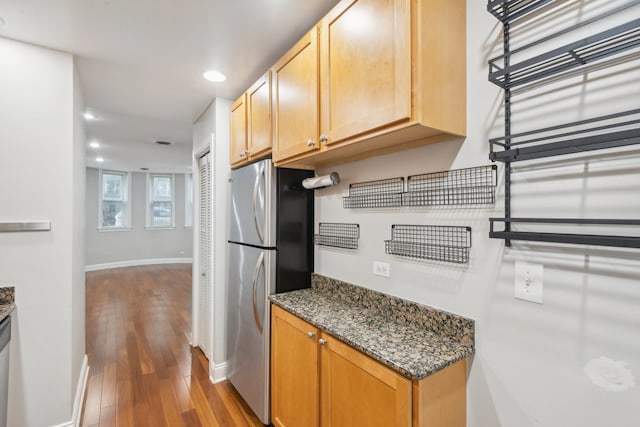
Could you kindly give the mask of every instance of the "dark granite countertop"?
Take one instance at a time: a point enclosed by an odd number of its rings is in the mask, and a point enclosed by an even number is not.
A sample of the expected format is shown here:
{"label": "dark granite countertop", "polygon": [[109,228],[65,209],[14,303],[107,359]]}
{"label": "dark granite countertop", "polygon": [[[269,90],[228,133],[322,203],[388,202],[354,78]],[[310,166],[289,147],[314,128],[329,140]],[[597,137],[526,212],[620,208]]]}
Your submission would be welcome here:
{"label": "dark granite countertop", "polygon": [[[296,315],[411,379],[420,380],[474,353],[473,338],[474,321],[468,319],[359,287],[314,274],[314,288],[273,295],[270,298],[273,303]],[[379,309],[368,307],[366,303],[353,303],[353,291],[368,295],[365,297],[377,299],[376,304],[389,297],[394,305],[400,301],[410,311],[419,315],[395,317],[381,313]],[[465,333],[457,332],[448,337],[449,332],[435,331],[425,325],[425,317],[435,315],[442,319],[457,325],[456,329],[463,329]],[[332,282],[329,290],[326,286],[327,280]],[[443,325],[451,329],[452,325]],[[418,317],[422,321],[414,321]],[[336,286],[341,290],[336,292]]]}
{"label": "dark granite countertop", "polygon": [[15,308],[15,304],[0,304],[0,322],[10,315]]}
{"label": "dark granite countertop", "polygon": [[15,287],[0,287],[0,321],[4,320],[15,308]]}

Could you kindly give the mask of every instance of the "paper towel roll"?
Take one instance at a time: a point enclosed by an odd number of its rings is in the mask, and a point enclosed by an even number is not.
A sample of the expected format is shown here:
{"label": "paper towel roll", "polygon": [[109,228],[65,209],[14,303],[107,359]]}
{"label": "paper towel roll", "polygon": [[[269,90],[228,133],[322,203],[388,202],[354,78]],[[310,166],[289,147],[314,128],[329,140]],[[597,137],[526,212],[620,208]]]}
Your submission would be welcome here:
{"label": "paper towel roll", "polygon": [[339,183],[340,181],[339,175],[335,172],[330,173],[332,174],[321,176],[317,176],[310,178],[304,179],[302,182],[303,187],[307,189],[317,189],[335,185]]}

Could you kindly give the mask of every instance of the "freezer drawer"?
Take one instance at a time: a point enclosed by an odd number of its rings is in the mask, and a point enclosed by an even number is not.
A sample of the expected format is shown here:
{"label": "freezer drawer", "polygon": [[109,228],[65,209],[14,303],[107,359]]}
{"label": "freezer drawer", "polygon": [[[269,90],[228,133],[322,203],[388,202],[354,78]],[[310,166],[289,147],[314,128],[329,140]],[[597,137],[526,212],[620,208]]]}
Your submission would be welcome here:
{"label": "freezer drawer", "polygon": [[228,378],[257,416],[265,424],[269,424],[269,347],[270,325],[270,307],[267,296],[274,291],[275,275],[275,251],[237,244],[229,243],[229,279],[227,293],[227,345],[228,359],[227,366]]}
{"label": "freezer drawer", "polygon": [[276,244],[275,240],[276,178],[275,168],[272,167],[271,161],[267,159],[244,167],[231,172],[231,192],[229,241],[244,243],[264,247],[274,247]]}

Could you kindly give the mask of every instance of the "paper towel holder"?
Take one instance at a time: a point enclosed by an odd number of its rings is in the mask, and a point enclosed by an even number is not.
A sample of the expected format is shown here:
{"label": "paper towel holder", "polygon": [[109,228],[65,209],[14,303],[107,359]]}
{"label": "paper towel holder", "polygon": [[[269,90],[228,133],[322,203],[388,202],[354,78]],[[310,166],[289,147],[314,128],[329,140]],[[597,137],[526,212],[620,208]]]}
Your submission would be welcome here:
{"label": "paper towel holder", "polygon": [[340,182],[340,178],[337,172],[333,172],[329,174],[321,176],[316,176],[302,180],[303,187],[307,189],[319,189],[324,188],[336,185]]}

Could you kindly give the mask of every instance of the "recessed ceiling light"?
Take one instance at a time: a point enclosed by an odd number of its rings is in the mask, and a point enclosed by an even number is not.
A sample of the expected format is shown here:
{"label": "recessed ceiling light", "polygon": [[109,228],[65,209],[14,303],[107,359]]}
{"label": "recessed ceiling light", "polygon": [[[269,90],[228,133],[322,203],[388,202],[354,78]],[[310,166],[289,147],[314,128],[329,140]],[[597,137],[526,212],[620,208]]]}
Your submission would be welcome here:
{"label": "recessed ceiling light", "polygon": [[161,145],[165,145],[165,146],[173,144],[171,142],[158,140],[159,141],[155,141],[155,143]]}
{"label": "recessed ceiling light", "polygon": [[96,157],[96,162],[100,163],[104,162],[104,158],[99,156],[100,157]]}
{"label": "recessed ceiling light", "polygon": [[96,141],[92,141],[89,145],[91,148],[96,149],[100,147],[100,144]]}
{"label": "recessed ceiling light", "polygon": [[226,80],[226,76],[220,72],[215,70],[209,70],[204,73],[203,72],[203,77],[207,80],[213,82],[222,82]]}
{"label": "recessed ceiling light", "polygon": [[85,112],[83,115],[83,117],[87,120],[92,120],[96,118],[93,114],[89,112]]}
{"label": "recessed ceiling light", "polygon": [[144,171],[148,171],[150,169],[147,167],[140,167],[140,170]]}

